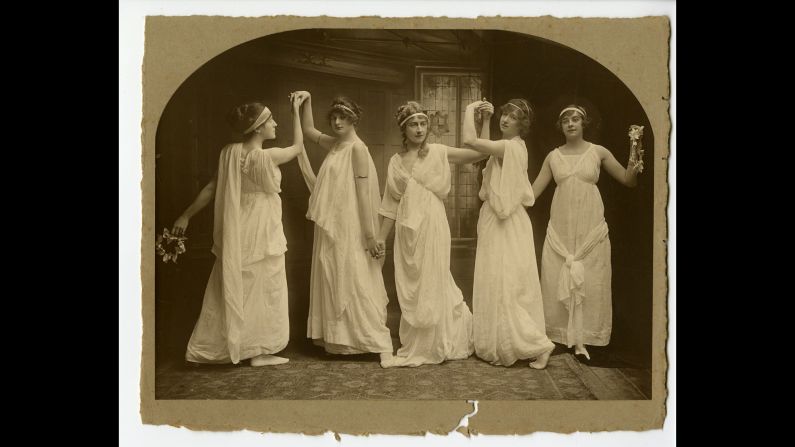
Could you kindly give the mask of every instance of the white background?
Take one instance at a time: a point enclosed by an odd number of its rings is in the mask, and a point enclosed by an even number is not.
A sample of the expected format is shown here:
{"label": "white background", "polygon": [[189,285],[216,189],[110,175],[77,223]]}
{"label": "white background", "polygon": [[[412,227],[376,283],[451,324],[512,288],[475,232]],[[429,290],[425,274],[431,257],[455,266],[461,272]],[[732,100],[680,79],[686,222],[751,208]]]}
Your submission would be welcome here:
{"label": "white background", "polygon": [[[676,97],[676,2],[598,1],[583,2],[575,1],[487,1],[455,0],[451,1],[407,0],[389,2],[364,0],[339,2],[323,1],[274,2],[241,0],[225,2],[176,0],[158,1],[119,0],[119,340],[119,446],[259,446],[263,445],[318,446],[359,446],[376,444],[380,446],[429,445],[450,446],[549,446],[553,445],[602,446],[675,446],[676,420],[676,330]],[[525,436],[479,436],[468,438],[456,432],[447,436],[428,435],[424,437],[388,436],[359,437],[344,434],[339,444],[331,433],[320,436],[262,434],[251,432],[197,432],[181,428],[145,425],[141,424],[139,390],[142,322],[141,316],[140,249],[141,207],[141,125],[142,112],[141,89],[145,15],[200,15],[261,16],[288,15],[349,17],[375,15],[398,17],[427,16],[473,18],[479,16],[529,16],[550,15],[561,17],[635,17],[654,15],[668,15],[672,25],[671,52],[671,119],[674,124],[671,138],[669,224],[669,362],[667,416],[664,429],[646,432],[578,433],[571,435],[541,433]]]}

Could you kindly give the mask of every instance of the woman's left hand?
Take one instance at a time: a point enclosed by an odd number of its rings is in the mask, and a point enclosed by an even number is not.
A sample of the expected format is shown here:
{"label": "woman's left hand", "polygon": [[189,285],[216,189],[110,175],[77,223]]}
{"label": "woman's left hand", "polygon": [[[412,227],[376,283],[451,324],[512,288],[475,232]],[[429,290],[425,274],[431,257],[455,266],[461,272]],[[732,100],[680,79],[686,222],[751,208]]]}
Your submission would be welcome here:
{"label": "woman's left hand", "polygon": [[377,248],[378,252],[377,258],[382,258],[385,256],[386,244],[384,240],[377,240],[376,243]]}
{"label": "woman's left hand", "polygon": [[483,102],[484,101],[477,100],[479,101],[475,101],[467,105],[468,110],[469,108],[476,109],[480,107]]}
{"label": "woman's left hand", "polygon": [[373,238],[371,237],[366,239],[366,246],[365,250],[374,258],[378,258],[379,251],[377,241]]}
{"label": "woman's left hand", "polygon": [[299,109],[305,99],[306,98],[294,92],[290,95],[291,104],[294,110],[295,109]]}
{"label": "woman's left hand", "polygon": [[478,107],[478,111],[482,114],[483,119],[488,120],[494,113],[494,107],[490,102],[486,101],[481,101],[481,103]]}
{"label": "woman's left hand", "polygon": [[299,103],[299,105],[304,103],[303,102],[310,97],[309,92],[303,91],[297,91],[291,93],[291,101],[295,99],[298,99]]}

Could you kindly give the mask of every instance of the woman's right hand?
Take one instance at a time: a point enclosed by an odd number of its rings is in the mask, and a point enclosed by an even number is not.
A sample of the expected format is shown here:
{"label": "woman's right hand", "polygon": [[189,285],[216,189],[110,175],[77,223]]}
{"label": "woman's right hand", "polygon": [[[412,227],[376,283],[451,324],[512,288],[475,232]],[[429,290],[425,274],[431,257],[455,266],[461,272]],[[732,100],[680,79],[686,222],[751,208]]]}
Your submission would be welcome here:
{"label": "woman's right hand", "polygon": [[373,258],[378,259],[379,252],[378,245],[375,239],[371,237],[369,237],[368,239],[367,237],[365,244],[366,244],[365,251],[367,251]]}
{"label": "woman's right hand", "polygon": [[175,222],[172,228],[171,233],[177,236],[182,236],[184,235],[189,224],[189,219],[184,216],[180,216]]}
{"label": "woman's right hand", "polygon": [[480,112],[482,117],[485,119],[490,119],[494,112],[494,106],[490,103],[487,101],[481,101],[481,103],[478,107],[478,111]]}
{"label": "woman's right hand", "polygon": [[291,98],[292,106],[294,110],[298,110],[306,98],[301,96],[296,92],[296,93],[291,94]]}
{"label": "woman's right hand", "polygon": [[293,92],[294,99],[296,97],[300,100],[299,104],[303,103],[305,100],[310,98],[311,94],[307,91],[295,91],[297,92]]}
{"label": "woman's right hand", "polygon": [[376,240],[376,246],[378,253],[376,257],[380,259],[384,257],[385,255],[386,248],[386,244],[385,240],[379,240]]}
{"label": "woman's right hand", "polygon": [[469,108],[474,109],[479,107],[485,102],[483,101],[478,100],[471,103],[466,106],[468,110]]}

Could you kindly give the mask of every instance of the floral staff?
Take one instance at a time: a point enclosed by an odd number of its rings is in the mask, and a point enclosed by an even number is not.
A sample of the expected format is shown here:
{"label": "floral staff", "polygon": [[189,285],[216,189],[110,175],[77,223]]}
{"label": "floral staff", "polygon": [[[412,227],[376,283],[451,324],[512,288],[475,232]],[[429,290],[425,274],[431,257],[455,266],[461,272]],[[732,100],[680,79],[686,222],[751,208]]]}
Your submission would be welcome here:
{"label": "floral staff", "polygon": [[632,167],[640,174],[643,170],[644,166],[643,159],[644,152],[642,144],[642,141],[644,126],[631,125],[628,135],[630,139],[630,163],[632,163]]}

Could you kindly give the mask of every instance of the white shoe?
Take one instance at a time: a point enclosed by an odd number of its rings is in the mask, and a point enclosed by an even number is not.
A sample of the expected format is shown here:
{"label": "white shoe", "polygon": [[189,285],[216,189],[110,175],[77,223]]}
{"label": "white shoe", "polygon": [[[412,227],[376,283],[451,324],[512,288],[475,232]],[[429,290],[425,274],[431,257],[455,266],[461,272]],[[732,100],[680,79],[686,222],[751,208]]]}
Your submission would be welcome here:
{"label": "white shoe", "polygon": [[252,358],[250,362],[252,367],[266,366],[270,366],[284,364],[289,362],[289,358],[280,357],[272,355],[263,354]]}

